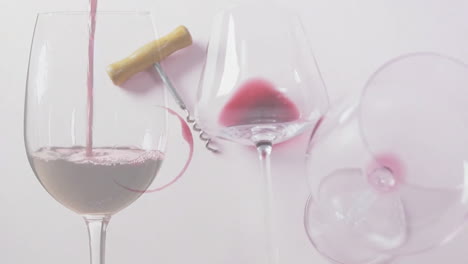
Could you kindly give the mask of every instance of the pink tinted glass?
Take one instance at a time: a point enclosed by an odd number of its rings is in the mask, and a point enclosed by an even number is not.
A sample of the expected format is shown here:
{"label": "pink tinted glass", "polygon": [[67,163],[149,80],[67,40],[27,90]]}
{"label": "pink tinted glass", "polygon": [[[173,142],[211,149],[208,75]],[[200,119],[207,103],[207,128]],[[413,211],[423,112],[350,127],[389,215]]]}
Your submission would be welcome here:
{"label": "pink tinted glass", "polygon": [[464,224],[468,211],[467,195],[468,143],[468,67],[455,59],[432,53],[419,53],[400,57],[384,65],[368,81],[361,98],[347,101],[332,108],[311,142],[308,154],[308,176],[312,193],[306,211],[305,223],[311,240],[316,248],[324,255],[338,263],[350,264],[371,263],[388,263],[393,258],[427,251],[448,241]]}

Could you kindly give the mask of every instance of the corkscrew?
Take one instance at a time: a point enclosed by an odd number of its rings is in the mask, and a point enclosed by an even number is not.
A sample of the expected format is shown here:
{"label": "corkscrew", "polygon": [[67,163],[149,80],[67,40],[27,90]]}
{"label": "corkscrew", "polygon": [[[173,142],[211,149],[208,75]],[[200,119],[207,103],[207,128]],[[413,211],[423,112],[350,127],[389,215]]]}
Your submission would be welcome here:
{"label": "corkscrew", "polygon": [[170,79],[163,69],[160,63],[155,63],[154,66],[164,84],[168,89],[172,95],[174,99],[181,109],[185,112],[186,116],[186,121],[192,126],[193,130],[199,133],[199,139],[205,142],[205,147],[209,150],[215,153],[219,152],[218,148],[213,147],[211,138],[200,128],[196,122],[196,120],[192,118],[191,114],[187,108],[184,102],[173,85]]}
{"label": "corkscrew", "polygon": [[171,54],[192,44],[192,38],[187,28],[183,26],[179,26],[169,34],[159,39],[153,41],[143,46],[137,50],[128,57],[112,64],[107,67],[107,72],[115,85],[120,85],[137,73],[152,67],[156,70],[165,86],[169,91],[178,105],[186,113],[186,120],[199,135],[200,140],[204,141],[207,149],[214,153],[220,153],[219,149],[213,145],[214,143],[207,133],[201,129],[192,116],[186,105],[161,65],[160,62]]}

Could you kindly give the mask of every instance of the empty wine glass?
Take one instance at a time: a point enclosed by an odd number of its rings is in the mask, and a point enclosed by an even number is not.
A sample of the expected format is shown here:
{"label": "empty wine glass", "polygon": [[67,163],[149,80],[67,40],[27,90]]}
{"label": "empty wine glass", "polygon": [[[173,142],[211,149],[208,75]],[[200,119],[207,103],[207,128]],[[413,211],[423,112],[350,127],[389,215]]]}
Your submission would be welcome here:
{"label": "empty wine glass", "polygon": [[97,13],[96,18],[97,24],[94,42],[94,62],[89,68],[94,74],[91,84],[94,88],[90,89],[88,71],[89,47],[88,12],[58,12],[38,14],[30,56],[25,107],[25,143],[30,165],[42,185],[58,202],[84,217],[90,233],[91,264],[103,264],[106,227],[112,215],[133,203],[151,185],[163,161],[166,141],[166,124],[167,112],[162,107],[166,106],[166,94],[153,72],[143,72],[123,87],[116,87],[105,73],[106,66],[156,37],[150,13],[145,12],[125,13],[121,12]]}
{"label": "empty wine glass", "polygon": [[301,133],[306,129],[315,126],[328,107],[328,99],[324,85],[299,18],[285,9],[277,6],[265,4],[247,4],[233,7],[222,11],[215,19],[209,44],[206,62],[200,84],[195,113],[198,123],[208,134],[245,145],[256,146],[258,151],[266,186],[265,205],[267,212],[266,223],[268,231],[270,263],[278,263],[278,254],[274,239],[273,212],[270,170],[270,155],[273,144],[285,141]]}
{"label": "empty wine glass", "polygon": [[466,222],[468,210],[466,175],[468,156],[468,66],[455,59],[434,53],[417,53],[402,56],[387,63],[370,78],[361,97],[335,106],[326,116],[310,143],[308,153],[308,177],[312,193],[306,209],[305,223],[309,237],[318,251],[335,262],[344,264],[389,263],[396,257],[425,252],[450,240]]}

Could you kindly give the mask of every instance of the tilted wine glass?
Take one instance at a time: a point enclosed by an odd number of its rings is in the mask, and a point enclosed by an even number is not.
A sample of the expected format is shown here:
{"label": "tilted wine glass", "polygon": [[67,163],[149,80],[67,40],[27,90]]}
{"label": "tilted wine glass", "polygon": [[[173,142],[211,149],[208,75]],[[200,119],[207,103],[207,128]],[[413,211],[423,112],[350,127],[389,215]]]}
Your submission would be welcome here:
{"label": "tilted wine glass", "polygon": [[[156,37],[150,13],[143,12],[126,13],[122,12],[96,13],[97,24],[94,42],[94,63],[88,68],[89,52],[88,12],[58,12],[39,14],[37,18],[29,64],[25,109],[25,143],[30,165],[43,187],[60,203],[85,218],[89,231],[91,256],[91,264],[104,264],[104,248],[106,228],[111,216],[133,203],[151,184],[163,162],[166,139],[166,96],[165,91],[153,72],[144,72],[123,87],[115,86],[105,72],[107,65]],[[94,65],[94,80],[89,78],[88,69],[92,70]],[[94,87],[89,95],[89,79]]]}
{"label": "tilted wine glass", "polygon": [[270,155],[273,144],[285,141],[301,133],[308,128],[315,126],[328,107],[328,99],[324,85],[313,55],[299,18],[285,9],[274,5],[264,4],[248,4],[237,6],[224,10],[215,18],[208,49],[207,57],[199,88],[198,99],[195,110],[195,115],[199,124],[208,134],[245,145],[256,146],[261,163],[262,171],[265,182],[265,205],[267,212],[266,223],[268,231],[270,263],[277,263],[278,253],[274,240],[273,199],[270,169]]}
{"label": "tilted wine glass", "polygon": [[427,251],[450,240],[466,222],[468,208],[466,176],[468,155],[468,66],[454,58],[432,53],[415,53],[399,57],[385,64],[370,78],[360,98],[336,105],[330,110],[310,143],[308,154],[308,177],[312,193],[306,209],[305,224],[311,241],[318,251],[335,262],[344,264],[391,263],[393,258]]}

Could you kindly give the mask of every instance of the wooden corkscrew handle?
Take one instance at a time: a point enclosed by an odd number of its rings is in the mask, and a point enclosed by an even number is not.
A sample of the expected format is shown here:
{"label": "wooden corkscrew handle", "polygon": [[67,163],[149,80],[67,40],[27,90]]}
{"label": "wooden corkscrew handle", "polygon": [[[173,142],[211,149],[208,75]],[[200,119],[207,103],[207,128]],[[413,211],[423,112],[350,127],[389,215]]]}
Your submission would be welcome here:
{"label": "wooden corkscrew handle", "polygon": [[107,72],[114,84],[121,85],[136,73],[143,71],[157,63],[163,60],[171,54],[192,44],[192,38],[188,29],[184,26],[180,26],[173,30],[172,32],[161,38],[153,41],[143,46],[131,54],[130,56],[112,64],[107,67]]}

